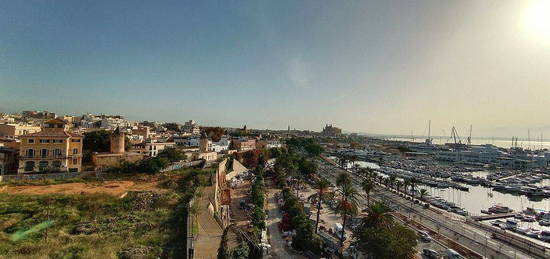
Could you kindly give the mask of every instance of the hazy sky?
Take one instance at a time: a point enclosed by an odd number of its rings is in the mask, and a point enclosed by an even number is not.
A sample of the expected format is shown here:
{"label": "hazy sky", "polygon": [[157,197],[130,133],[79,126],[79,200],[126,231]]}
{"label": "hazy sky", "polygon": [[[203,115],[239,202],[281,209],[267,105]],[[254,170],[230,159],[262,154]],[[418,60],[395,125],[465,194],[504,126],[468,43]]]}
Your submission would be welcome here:
{"label": "hazy sky", "polygon": [[471,123],[477,136],[526,136],[529,127],[533,136],[543,133],[550,138],[550,6],[522,0],[467,1],[415,0],[389,1],[180,1],[60,1],[0,0],[0,111],[7,112],[34,109],[73,114],[92,113],[121,114],[136,120],[184,121],[191,118],[208,125],[239,126],[245,124],[253,128],[306,128],[318,130],[327,122],[349,131],[404,134],[426,134],[428,120],[432,119],[432,134],[449,134],[453,124],[463,136]]}

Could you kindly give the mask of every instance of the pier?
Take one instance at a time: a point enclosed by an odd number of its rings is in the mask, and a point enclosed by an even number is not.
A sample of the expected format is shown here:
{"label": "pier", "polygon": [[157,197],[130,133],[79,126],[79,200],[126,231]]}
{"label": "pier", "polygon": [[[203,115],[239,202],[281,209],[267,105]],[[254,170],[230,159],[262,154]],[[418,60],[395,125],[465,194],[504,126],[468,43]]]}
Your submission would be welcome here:
{"label": "pier", "polygon": [[496,214],[477,216],[472,216],[471,218],[477,221],[481,221],[488,220],[504,218],[512,217],[518,213],[498,213],[500,214]]}

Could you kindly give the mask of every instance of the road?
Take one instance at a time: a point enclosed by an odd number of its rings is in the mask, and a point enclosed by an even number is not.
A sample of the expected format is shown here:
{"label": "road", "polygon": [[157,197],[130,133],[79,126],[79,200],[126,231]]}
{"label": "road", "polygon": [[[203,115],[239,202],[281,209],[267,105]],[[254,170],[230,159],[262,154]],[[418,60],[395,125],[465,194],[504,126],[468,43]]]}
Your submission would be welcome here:
{"label": "road", "polygon": [[[371,194],[371,198],[383,200],[399,213],[412,219],[426,227],[434,230],[444,237],[449,239],[479,254],[488,258],[536,258],[526,254],[519,250],[504,243],[489,238],[491,233],[466,224],[463,218],[444,212],[436,213],[436,210],[424,209],[419,205],[415,204],[384,188],[376,187],[374,194]],[[319,173],[332,182],[333,182],[338,174],[344,170],[324,162],[320,162]],[[355,187],[360,189],[360,178],[356,175],[350,174],[354,180]],[[360,200],[365,200],[366,196],[362,195]]]}

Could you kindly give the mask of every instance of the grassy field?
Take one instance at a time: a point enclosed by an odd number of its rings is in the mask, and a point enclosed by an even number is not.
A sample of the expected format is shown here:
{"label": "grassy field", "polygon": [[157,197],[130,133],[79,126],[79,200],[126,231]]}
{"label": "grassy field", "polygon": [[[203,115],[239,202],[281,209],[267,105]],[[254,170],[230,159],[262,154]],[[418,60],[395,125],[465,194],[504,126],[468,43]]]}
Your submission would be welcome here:
{"label": "grassy field", "polygon": [[[180,258],[184,249],[187,202],[194,192],[194,187],[199,184],[208,184],[208,177],[212,171],[186,170],[171,175],[176,177],[168,177],[159,184],[165,191],[161,193],[148,191],[130,192],[122,199],[104,194],[84,195],[20,195],[0,194],[0,258],[169,258]],[[52,224],[44,229],[36,228],[48,224]]]}

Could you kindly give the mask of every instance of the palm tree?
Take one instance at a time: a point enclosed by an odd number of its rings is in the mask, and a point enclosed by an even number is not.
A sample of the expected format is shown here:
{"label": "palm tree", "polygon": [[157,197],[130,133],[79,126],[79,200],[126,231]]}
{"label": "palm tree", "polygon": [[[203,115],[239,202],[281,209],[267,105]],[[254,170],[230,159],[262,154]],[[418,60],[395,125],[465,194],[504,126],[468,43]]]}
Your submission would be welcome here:
{"label": "palm tree", "polygon": [[394,175],[393,175],[389,177],[390,181],[389,184],[390,182],[390,188],[393,188],[395,181],[396,183],[397,177]]}
{"label": "palm tree", "polygon": [[390,210],[384,203],[380,202],[375,203],[368,207],[367,214],[368,212],[367,217],[366,216],[363,220],[363,224],[366,224],[366,226],[371,227],[382,227],[390,225],[393,221],[393,217],[389,214]]}
{"label": "palm tree", "polygon": [[415,178],[411,178],[410,184],[412,193],[412,201],[414,201],[415,195],[415,189],[417,182],[417,181]]}
{"label": "palm tree", "polygon": [[420,189],[420,200],[421,200],[423,201],[425,196],[428,192],[426,189]]}
{"label": "palm tree", "polygon": [[343,172],[339,174],[336,179],[336,185],[341,186],[347,185],[351,185],[352,181],[351,177],[347,172]]}
{"label": "palm tree", "polygon": [[327,194],[330,183],[324,178],[322,178],[315,182],[315,188],[317,191],[316,198],[318,199],[317,202],[317,215],[315,229],[315,233],[319,232],[318,231],[318,226],[320,218],[321,204],[322,200]]}
{"label": "palm tree", "polygon": [[352,155],[350,156],[349,157],[349,161],[352,163],[352,167],[356,168],[355,167],[356,163],[354,162],[356,162],[358,158],[357,155]]}
{"label": "palm tree", "polygon": [[403,184],[404,188],[405,196],[406,198],[407,192],[407,187],[409,187],[411,183],[411,180],[408,178],[404,180]]}
{"label": "palm tree", "polygon": [[349,160],[348,156],[344,154],[345,155],[341,155],[338,159],[338,161],[340,165],[342,168],[346,168],[347,164],[349,161]]}
{"label": "palm tree", "polygon": [[362,188],[365,192],[367,196],[367,206],[370,206],[370,194],[373,190],[374,188],[374,184],[371,178],[367,178],[363,181],[362,186]]}
{"label": "palm tree", "polygon": [[359,175],[364,178],[366,179],[368,178],[372,178],[372,170],[369,168],[362,168],[358,170],[358,175]]}
{"label": "palm tree", "polygon": [[342,196],[338,206],[338,210],[343,214],[342,234],[340,237],[340,247],[343,248],[344,234],[348,215],[357,214],[357,199],[358,193],[354,187],[349,183],[344,182],[340,187],[341,195]]}
{"label": "palm tree", "polygon": [[382,175],[378,175],[378,181],[381,186],[384,178]]}
{"label": "palm tree", "polygon": [[396,181],[396,188],[399,195],[400,189],[400,187],[404,184],[400,181]]}
{"label": "palm tree", "polygon": [[384,181],[385,186],[388,187],[391,185],[391,179],[389,178],[385,178]]}

